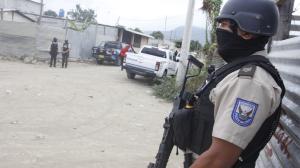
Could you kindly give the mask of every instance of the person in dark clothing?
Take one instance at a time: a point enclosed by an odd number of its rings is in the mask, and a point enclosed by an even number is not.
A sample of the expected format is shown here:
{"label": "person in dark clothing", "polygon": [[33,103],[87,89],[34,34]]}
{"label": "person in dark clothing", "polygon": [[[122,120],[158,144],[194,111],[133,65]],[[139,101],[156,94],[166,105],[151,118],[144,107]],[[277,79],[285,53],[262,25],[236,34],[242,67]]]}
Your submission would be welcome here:
{"label": "person in dark clothing", "polygon": [[174,53],[174,56],[177,56],[178,53],[177,49]]}
{"label": "person in dark clothing", "polygon": [[58,52],[58,47],[57,38],[54,37],[50,47],[50,53],[51,57],[50,62],[50,67],[52,67],[52,64],[55,68],[56,66],[56,60]]}
{"label": "person in dark clothing", "polygon": [[68,40],[65,40],[64,45],[63,43],[62,54],[62,68],[67,68],[69,55],[70,46],[69,45]]}

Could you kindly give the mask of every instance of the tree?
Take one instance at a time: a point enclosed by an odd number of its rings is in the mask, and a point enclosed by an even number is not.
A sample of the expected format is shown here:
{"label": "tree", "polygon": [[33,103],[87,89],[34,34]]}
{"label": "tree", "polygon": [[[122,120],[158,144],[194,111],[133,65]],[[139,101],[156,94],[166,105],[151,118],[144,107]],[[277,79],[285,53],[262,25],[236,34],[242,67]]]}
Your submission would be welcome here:
{"label": "tree", "polygon": [[[216,18],[218,15],[219,14],[222,2],[222,0],[203,0],[203,3],[202,10],[206,12],[207,14],[207,24],[209,23],[210,24],[212,28],[210,34],[211,32],[211,43],[215,43],[216,42],[216,38],[215,34],[216,30]],[[208,37],[207,40],[208,42]],[[205,25],[207,26],[209,25]],[[208,29],[207,27],[206,29]]]}
{"label": "tree", "polygon": [[96,20],[97,15],[96,15],[94,10],[90,9],[82,9],[78,3],[76,6],[76,9],[74,10],[69,11],[67,14],[70,19],[80,22],[90,23],[94,23],[98,22]]}
{"label": "tree", "polygon": [[[198,42],[200,41],[191,40],[190,45],[190,51],[199,51],[202,47],[200,43]],[[182,44],[182,40],[177,40],[179,41],[175,41],[175,47],[177,48],[181,48]]]}
{"label": "tree", "polygon": [[154,37],[155,39],[159,39],[163,40],[164,38],[164,36],[162,32],[158,31],[153,31],[150,35]]}
{"label": "tree", "polygon": [[197,41],[191,40],[190,46],[190,50],[193,51],[199,51],[202,47],[200,43],[198,42],[200,41]]}
{"label": "tree", "polygon": [[181,48],[182,44],[182,40],[177,40],[179,41],[175,41],[175,47],[177,48]]}
{"label": "tree", "polygon": [[143,33],[139,28],[135,28],[134,31],[136,31],[142,33]]}
{"label": "tree", "polygon": [[48,10],[44,12],[44,15],[48,16],[57,17],[58,16],[56,12],[52,10]]}

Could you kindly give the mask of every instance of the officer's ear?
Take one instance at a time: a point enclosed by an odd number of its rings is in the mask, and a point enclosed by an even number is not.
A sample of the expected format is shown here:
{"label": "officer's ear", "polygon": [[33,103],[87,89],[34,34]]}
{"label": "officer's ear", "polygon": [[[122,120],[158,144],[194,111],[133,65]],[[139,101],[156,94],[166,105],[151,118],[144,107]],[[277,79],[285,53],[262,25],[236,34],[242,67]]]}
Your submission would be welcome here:
{"label": "officer's ear", "polygon": [[242,37],[243,39],[248,40],[256,38],[257,37],[253,34],[243,31],[239,29],[238,30],[238,35]]}

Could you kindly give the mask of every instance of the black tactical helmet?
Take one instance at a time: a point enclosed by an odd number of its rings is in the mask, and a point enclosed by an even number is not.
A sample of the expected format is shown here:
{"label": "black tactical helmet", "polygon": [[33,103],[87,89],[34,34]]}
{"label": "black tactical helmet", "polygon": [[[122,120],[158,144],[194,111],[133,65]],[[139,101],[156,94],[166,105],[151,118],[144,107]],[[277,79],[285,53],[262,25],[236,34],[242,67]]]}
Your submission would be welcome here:
{"label": "black tactical helmet", "polygon": [[53,39],[53,42],[57,42],[57,38],[55,36]]}
{"label": "black tactical helmet", "polygon": [[276,34],[278,26],[279,14],[278,9],[274,1],[270,0],[228,0],[225,4],[221,11],[219,16],[217,17],[217,21],[224,19],[230,19],[236,22],[236,23],[240,29],[246,32],[252,33],[254,34],[268,36],[272,36]]}

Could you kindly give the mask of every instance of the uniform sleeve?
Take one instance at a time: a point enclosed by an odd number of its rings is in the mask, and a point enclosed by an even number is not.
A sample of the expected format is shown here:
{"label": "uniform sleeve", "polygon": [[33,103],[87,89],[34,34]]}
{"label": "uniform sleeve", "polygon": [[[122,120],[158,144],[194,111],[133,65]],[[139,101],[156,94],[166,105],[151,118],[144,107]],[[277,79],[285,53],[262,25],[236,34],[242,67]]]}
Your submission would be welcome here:
{"label": "uniform sleeve", "polygon": [[279,88],[275,88],[268,82],[264,83],[264,82],[253,79],[255,78],[245,77],[237,77],[237,74],[224,79],[218,84],[216,88],[212,90],[210,97],[215,106],[214,110],[215,114],[215,121],[213,129],[213,137],[219,138],[229,142],[238,146],[244,150],[259,129],[263,122],[272,114],[272,110],[276,109],[275,106],[278,107],[280,101],[280,97],[279,97],[281,90],[276,90]]}

